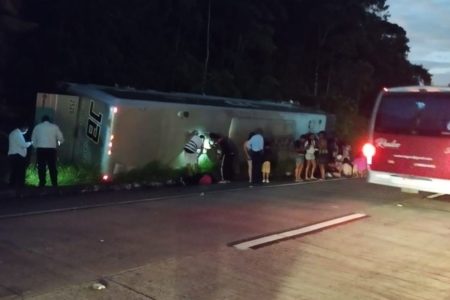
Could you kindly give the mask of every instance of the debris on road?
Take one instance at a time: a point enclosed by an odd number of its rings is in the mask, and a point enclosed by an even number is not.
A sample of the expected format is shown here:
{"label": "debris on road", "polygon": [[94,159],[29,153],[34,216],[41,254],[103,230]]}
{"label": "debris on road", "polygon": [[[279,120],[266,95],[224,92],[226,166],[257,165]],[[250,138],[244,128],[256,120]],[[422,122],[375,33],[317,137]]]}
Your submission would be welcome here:
{"label": "debris on road", "polygon": [[91,285],[92,289],[97,290],[102,290],[106,289],[106,286],[103,284],[99,283],[95,283]]}

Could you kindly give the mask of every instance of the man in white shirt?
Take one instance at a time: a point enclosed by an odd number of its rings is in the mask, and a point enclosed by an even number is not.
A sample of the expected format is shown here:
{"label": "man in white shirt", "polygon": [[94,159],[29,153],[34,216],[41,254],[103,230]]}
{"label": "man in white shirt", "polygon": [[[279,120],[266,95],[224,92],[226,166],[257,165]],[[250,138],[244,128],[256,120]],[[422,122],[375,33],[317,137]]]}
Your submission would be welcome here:
{"label": "man in white shirt", "polygon": [[42,117],[42,122],[35,126],[32,133],[32,143],[36,149],[39,180],[39,186],[42,187],[46,185],[46,171],[48,165],[52,186],[57,187],[57,175],[56,160],[57,154],[56,149],[64,140],[63,135],[58,126],[50,122],[50,118],[47,116]]}
{"label": "man in white shirt", "polygon": [[10,164],[10,176],[9,183],[10,187],[14,187],[18,189],[22,188],[25,184],[25,180],[27,149],[31,144],[31,142],[26,142],[24,136],[28,130],[28,126],[23,125],[18,128],[14,129],[9,135],[9,142],[8,157]]}

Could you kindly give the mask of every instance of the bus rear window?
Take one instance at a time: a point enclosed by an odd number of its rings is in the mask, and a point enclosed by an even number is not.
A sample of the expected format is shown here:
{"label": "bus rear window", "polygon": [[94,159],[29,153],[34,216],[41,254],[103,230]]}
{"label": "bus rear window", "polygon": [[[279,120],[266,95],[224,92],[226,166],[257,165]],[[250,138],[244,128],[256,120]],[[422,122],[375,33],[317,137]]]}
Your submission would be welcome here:
{"label": "bus rear window", "polygon": [[450,137],[450,94],[446,93],[393,93],[389,94],[385,94],[382,99],[377,112],[374,131],[381,133],[387,133],[411,135],[436,136]]}

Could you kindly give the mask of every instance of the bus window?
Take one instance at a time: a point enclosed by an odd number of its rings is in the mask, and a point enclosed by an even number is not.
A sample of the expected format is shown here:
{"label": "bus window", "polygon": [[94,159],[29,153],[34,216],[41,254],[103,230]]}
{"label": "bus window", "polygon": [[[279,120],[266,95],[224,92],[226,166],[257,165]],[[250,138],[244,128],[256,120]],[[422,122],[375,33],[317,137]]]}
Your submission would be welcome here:
{"label": "bus window", "polygon": [[450,99],[450,94],[437,94],[429,93],[425,94],[419,93],[389,93],[384,95],[378,110],[374,128],[375,132],[409,135],[434,136],[443,136],[448,137],[450,134],[450,107],[449,103]]}

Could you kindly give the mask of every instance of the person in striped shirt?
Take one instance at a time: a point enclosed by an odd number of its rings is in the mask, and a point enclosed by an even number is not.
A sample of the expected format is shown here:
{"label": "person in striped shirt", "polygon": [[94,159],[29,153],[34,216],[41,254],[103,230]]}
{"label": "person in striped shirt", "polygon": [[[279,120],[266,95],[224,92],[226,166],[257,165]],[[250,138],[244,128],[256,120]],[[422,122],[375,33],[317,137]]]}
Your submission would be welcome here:
{"label": "person in striped shirt", "polygon": [[188,175],[191,176],[197,172],[198,166],[198,157],[201,153],[202,149],[203,149],[204,137],[203,135],[199,135],[197,131],[193,131],[192,136],[189,141],[185,144],[184,149],[184,154]]}

